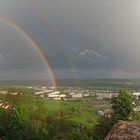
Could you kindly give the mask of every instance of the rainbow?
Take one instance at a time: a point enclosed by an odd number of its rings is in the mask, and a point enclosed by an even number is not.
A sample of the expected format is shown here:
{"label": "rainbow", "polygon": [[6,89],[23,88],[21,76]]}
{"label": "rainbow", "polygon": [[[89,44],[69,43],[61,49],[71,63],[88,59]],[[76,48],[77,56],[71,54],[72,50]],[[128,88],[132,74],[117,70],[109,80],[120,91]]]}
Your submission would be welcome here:
{"label": "rainbow", "polygon": [[[72,60],[70,56],[68,54],[65,47],[65,43],[61,35],[55,26],[49,23],[49,16],[48,18],[47,14],[43,9],[39,8],[38,3],[37,5],[37,0],[30,0],[30,5],[31,3],[32,8],[34,8],[38,16],[41,17],[44,22],[48,24],[46,25],[48,25],[50,29],[57,41],[59,45],[63,50],[65,57],[68,61],[71,69],[72,74],[71,76],[76,79],[77,77],[77,76],[73,68],[73,66],[71,62],[72,62]],[[79,82],[78,83],[74,83],[79,86]]]}
{"label": "rainbow", "polygon": [[21,27],[17,24],[11,20],[8,19],[4,17],[0,17],[0,23],[6,24],[7,25],[15,30],[23,36],[30,44],[30,46],[31,46],[35,49],[36,53],[37,51],[40,57],[44,63],[49,73],[50,77],[52,81],[52,83],[55,88],[56,90],[57,88],[57,82],[55,76],[51,67],[48,61],[47,56],[45,56],[41,49],[38,47],[37,42],[36,44],[27,32],[26,34],[26,31]]}

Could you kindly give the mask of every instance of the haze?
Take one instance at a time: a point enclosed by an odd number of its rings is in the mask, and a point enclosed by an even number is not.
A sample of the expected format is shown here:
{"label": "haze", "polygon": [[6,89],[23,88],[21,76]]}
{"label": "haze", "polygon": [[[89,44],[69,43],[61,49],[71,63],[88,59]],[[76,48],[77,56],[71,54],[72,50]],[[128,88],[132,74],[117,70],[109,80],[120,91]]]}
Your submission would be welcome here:
{"label": "haze", "polygon": [[[44,0],[46,1],[28,0],[0,0],[0,16],[11,21],[21,27],[32,39],[43,52],[45,57],[47,57],[50,64],[57,78],[97,78],[140,78],[140,4],[140,0],[72,0]],[[48,78],[49,74],[42,60],[38,54],[26,39],[18,32],[6,24],[2,23],[0,19],[0,80],[34,79]]]}

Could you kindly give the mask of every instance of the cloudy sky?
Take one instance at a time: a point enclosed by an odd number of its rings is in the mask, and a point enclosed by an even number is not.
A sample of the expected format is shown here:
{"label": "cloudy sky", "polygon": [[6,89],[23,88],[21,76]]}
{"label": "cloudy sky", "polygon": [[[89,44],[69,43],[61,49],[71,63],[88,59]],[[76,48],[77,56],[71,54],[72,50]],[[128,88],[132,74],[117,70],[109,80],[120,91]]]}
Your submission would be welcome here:
{"label": "cloudy sky", "polygon": [[131,78],[140,78],[140,0],[39,0],[0,0],[0,80],[32,79],[49,78],[49,73],[44,62],[36,49],[33,47],[25,36],[10,25],[2,20],[3,19],[14,24],[18,25],[18,27],[24,30],[41,50],[51,66],[57,78]]}

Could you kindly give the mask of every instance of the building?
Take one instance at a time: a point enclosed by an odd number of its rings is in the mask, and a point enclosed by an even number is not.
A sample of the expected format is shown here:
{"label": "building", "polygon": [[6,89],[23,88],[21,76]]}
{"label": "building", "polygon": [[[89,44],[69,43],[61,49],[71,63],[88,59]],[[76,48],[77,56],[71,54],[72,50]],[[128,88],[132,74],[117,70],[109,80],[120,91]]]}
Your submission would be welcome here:
{"label": "building", "polygon": [[140,93],[140,92],[134,92],[133,94],[132,92],[132,97],[137,100],[139,99]]}
{"label": "building", "polygon": [[76,93],[72,95],[71,94],[72,98],[82,98],[83,96],[83,94],[81,93]]}
{"label": "building", "polygon": [[96,93],[97,98],[100,99],[111,99],[113,97],[117,97],[118,95],[118,93],[107,92],[104,92],[100,93]]}

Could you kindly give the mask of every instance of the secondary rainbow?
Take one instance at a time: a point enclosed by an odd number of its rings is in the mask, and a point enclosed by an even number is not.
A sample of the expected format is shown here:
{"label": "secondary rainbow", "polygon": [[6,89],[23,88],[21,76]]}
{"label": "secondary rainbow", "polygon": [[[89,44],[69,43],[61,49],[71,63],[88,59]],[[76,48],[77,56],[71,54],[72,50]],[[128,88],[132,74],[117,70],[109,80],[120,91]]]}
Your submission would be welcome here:
{"label": "secondary rainbow", "polygon": [[[47,23],[48,26],[54,37],[63,51],[63,53],[65,56],[65,57],[69,63],[70,69],[72,73],[71,73],[72,75],[71,76],[76,79],[77,78],[78,78],[73,68],[72,61],[72,60],[67,51],[66,52],[65,43],[61,35],[57,29],[53,24],[50,24],[49,20],[49,16],[47,16],[47,14],[43,9],[42,7],[42,9],[38,6],[37,1],[38,0],[31,0],[29,1],[32,7],[31,8],[35,9],[37,15],[42,18],[42,20],[46,23]],[[79,82],[78,83],[74,83],[79,86]]]}

